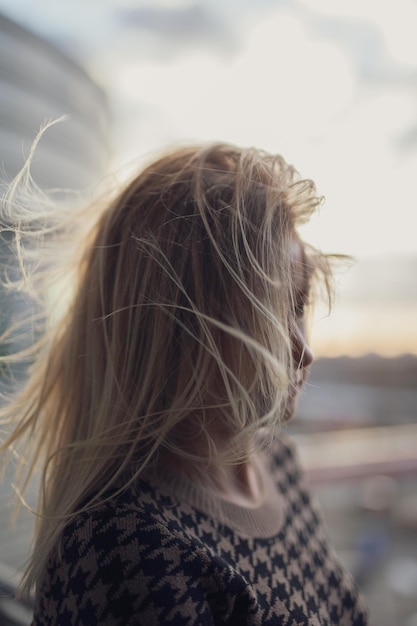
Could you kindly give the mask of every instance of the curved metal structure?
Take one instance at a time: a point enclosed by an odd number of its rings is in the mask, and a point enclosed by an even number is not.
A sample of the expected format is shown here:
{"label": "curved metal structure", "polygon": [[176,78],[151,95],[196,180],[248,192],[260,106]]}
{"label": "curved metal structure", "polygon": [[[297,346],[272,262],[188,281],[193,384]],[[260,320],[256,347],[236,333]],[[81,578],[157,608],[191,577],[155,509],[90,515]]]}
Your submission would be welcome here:
{"label": "curved metal structure", "polygon": [[82,189],[95,182],[102,173],[108,159],[109,151],[107,143],[109,116],[105,94],[82,69],[55,47],[14,22],[0,15],[0,161],[7,178],[13,177],[23,166],[32,142],[44,122],[68,115],[67,121],[56,125],[47,132],[40,142],[32,169],[35,180],[42,187]]}
{"label": "curved metal structure", "polygon": [[[65,189],[79,192],[94,185],[103,175],[109,156],[107,140],[109,120],[108,108],[105,94],[89,77],[86,72],[55,47],[9,19],[0,15],[0,182],[8,182],[19,172],[26,160],[33,141],[44,123],[66,115],[67,120],[48,129],[39,143],[31,167],[31,173],[37,185],[44,189]],[[9,474],[0,488],[0,624],[21,625],[30,623],[30,607],[13,600],[17,579],[14,572],[27,558],[33,518],[24,511],[15,530],[9,528],[11,489],[11,478]],[[17,294],[10,296],[0,287],[0,329],[9,324],[24,307],[30,309],[32,305]],[[8,263],[7,233],[3,233],[0,240],[0,264]],[[0,351],[6,347],[0,345]]]}

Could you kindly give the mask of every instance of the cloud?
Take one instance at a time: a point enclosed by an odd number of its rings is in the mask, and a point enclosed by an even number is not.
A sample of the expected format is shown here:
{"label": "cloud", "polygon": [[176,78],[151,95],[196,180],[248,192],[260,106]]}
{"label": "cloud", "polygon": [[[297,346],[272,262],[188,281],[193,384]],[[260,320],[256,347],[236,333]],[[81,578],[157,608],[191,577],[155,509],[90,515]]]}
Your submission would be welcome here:
{"label": "cloud", "polygon": [[194,47],[209,47],[222,52],[233,51],[238,43],[236,32],[226,14],[218,15],[216,11],[204,4],[193,4],[193,5],[174,8],[148,6],[133,8],[124,8],[117,10],[116,16],[121,28],[129,30],[140,36],[141,32],[149,34],[158,39],[158,43],[166,53],[178,52]]}
{"label": "cloud", "polygon": [[343,293],[345,302],[355,303],[363,305],[374,303],[383,305],[388,302],[393,302],[397,305],[404,304],[417,304],[416,278],[417,274],[417,255],[398,255],[378,256],[358,259],[357,263],[343,276]]}

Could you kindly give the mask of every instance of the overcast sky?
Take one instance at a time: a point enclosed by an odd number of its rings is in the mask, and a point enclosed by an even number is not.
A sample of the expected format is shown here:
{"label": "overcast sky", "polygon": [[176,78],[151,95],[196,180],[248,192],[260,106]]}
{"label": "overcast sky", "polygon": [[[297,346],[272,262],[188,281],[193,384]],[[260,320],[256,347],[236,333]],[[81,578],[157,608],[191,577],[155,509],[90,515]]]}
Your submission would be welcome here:
{"label": "overcast sky", "polygon": [[[149,153],[178,141],[221,140],[260,147],[281,153],[307,177],[313,178],[327,201],[303,235],[327,251],[345,252],[359,257],[416,254],[417,198],[417,0],[209,0],[194,1],[122,0],[0,0],[1,10],[59,46],[82,65],[108,92],[114,116],[114,168],[138,162]],[[408,282],[417,301],[417,277]]]}
{"label": "overcast sky", "polygon": [[385,252],[415,252],[417,139],[417,4],[416,0],[274,0],[184,1],[74,0],[65,3],[54,0],[0,0],[0,9],[52,41],[84,65],[109,93],[115,120],[113,167],[117,167],[174,141],[225,140],[279,152],[296,165],[303,175],[315,179],[327,202],[307,234],[321,247],[363,255]]}

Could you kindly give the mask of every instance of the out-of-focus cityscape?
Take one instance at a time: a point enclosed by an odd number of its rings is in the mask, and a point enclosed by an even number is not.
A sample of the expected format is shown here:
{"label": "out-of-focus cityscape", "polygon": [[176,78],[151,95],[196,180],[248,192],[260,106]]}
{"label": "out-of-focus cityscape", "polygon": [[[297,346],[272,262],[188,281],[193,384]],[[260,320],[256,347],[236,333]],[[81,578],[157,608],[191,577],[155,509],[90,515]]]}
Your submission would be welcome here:
{"label": "out-of-focus cityscape", "polygon": [[[313,324],[312,345],[317,357],[294,419],[288,428],[297,441],[308,479],[322,505],[332,541],[366,593],[373,626],[417,626],[417,267],[415,174],[417,165],[417,47],[415,43],[416,1],[332,0],[241,1],[173,0],[169,1],[115,0],[64,3],[0,0],[0,132],[2,181],[8,182],[21,168],[41,124],[65,115],[67,119],[49,129],[38,146],[33,165],[34,180],[44,189],[86,190],[87,196],[103,177],[124,178],[152,152],[172,143],[205,140],[224,140],[280,152],[305,175],[314,179],[327,200],[310,226],[303,227],[303,236],[324,251],[351,254],[355,259],[342,264],[337,274],[337,295],[331,317],[319,306]],[[13,529],[9,525],[12,476],[7,475],[0,486],[0,625],[30,623],[30,609],[7,598],[29,551],[32,516],[24,511]],[[8,324],[26,303],[1,291],[0,326]],[[2,259],[8,242],[0,242]]]}
{"label": "out-of-focus cityscape", "polygon": [[411,626],[416,623],[417,585],[417,355],[407,354],[389,358],[373,354],[360,357],[321,358],[315,364],[298,408],[298,416],[291,425],[291,430],[299,445],[300,453],[310,481],[324,509],[329,530],[337,550],[355,576],[365,593],[371,610],[372,624],[395,624]]}

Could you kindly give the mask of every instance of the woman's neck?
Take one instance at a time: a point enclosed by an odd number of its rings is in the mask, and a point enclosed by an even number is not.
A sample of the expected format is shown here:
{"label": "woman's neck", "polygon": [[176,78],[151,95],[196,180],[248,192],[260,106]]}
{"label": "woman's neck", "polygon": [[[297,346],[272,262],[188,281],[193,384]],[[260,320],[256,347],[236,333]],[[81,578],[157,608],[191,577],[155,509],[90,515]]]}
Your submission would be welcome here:
{"label": "woman's neck", "polygon": [[199,467],[193,462],[184,457],[180,458],[177,454],[168,453],[160,458],[159,462],[174,475],[187,480],[210,490],[212,494],[222,500],[248,508],[256,508],[262,504],[265,496],[263,463],[261,456],[253,453],[244,461],[235,464],[229,463],[220,464],[210,460]]}
{"label": "woman's neck", "polygon": [[262,504],[264,497],[264,487],[263,474],[261,470],[261,463],[259,458],[252,456],[249,460],[236,465],[231,465],[220,468],[215,476],[215,484],[218,489],[218,493],[219,497],[227,501],[249,508],[254,508]]}
{"label": "woman's neck", "polygon": [[161,453],[159,459],[160,467],[167,469],[175,475],[208,490],[215,496],[225,501],[253,509],[263,503],[264,493],[265,474],[263,470],[262,456],[259,452],[253,435],[236,442],[235,437],[223,426],[224,420],[218,417],[207,420],[204,428],[197,420],[190,419],[178,425],[172,441],[173,447]]}

